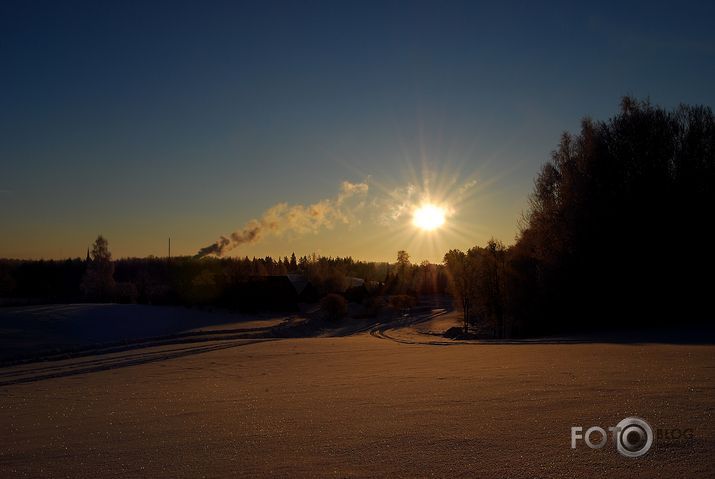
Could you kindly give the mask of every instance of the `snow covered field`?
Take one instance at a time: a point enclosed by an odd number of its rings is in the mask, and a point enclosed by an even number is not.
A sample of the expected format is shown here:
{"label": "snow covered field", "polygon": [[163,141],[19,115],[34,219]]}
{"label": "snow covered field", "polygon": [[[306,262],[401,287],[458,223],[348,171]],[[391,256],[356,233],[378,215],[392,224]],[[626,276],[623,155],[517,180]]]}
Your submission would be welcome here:
{"label": "snow covered field", "polygon": [[[56,361],[30,363],[0,369],[0,477],[310,477],[715,477],[715,345],[582,343],[576,344],[432,344],[427,321],[419,327],[374,328],[350,336],[282,339],[218,339],[192,343],[160,345]],[[649,454],[635,459],[619,456],[612,441],[602,449],[570,448],[572,426],[610,426],[630,415],[643,417],[656,429],[693,429],[691,439],[657,440]],[[424,342],[412,341],[422,334]]]}

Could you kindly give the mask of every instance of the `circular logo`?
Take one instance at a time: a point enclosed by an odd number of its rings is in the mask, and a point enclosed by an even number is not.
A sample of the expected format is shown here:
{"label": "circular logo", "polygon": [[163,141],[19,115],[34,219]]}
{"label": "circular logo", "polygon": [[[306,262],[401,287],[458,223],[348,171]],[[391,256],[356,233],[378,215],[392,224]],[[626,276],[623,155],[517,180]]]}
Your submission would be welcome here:
{"label": "circular logo", "polygon": [[618,452],[624,456],[629,457],[638,457],[646,454],[651,447],[653,442],[653,432],[650,426],[645,420],[635,417],[628,417],[619,422],[616,427],[616,442]]}

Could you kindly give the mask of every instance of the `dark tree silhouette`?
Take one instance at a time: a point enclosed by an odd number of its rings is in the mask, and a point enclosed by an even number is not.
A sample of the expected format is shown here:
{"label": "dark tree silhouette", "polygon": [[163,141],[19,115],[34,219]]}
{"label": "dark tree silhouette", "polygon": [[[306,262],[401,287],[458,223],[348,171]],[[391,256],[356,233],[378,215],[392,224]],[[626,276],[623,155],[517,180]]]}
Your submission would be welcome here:
{"label": "dark tree silhouette", "polygon": [[512,271],[510,291],[515,291],[510,311],[530,330],[557,330],[572,328],[671,323],[695,318],[706,304],[709,276],[713,270],[713,234],[707,218],[711,217],[715,190],[715,124],[711,108],[686,106],[670,111],[627,97],[622,100],[620,113],[606,122],[583,121],[579,135],[564,134],[557,149],[538,175],[518,240],[510,256]]}
{"label": "dark tree silhouette", "polygon": [[397,278],[396,279],[396,288],[397,292],[404,293],[411,287],[412,273],[411,269],[410,256],[406,251],[402,250],[397,252],[396,269]]}
{"label": "dark tree silhouette", "polygon": [[469,331],[469,325],[471,321],[472,306],[477,293],[478,284],[477,283],[478,268],[474,260],[474,256],[465,253],[459,250],[451,250],[445,254],[444,261],[449,281],[450,291],[459,303],[463,313],[463,330],[466,335]]}
{"label": "dark tree silhouette", "polygon": [[509,321],[507,315],[507,287],[508,275],[507,262],[508,250],[499,240],[491,239],[484,248],[476,246],[470,249],[465,253],[459,250],[451,250],[445,255],[444,260],[450,281],[450,289],[454,297],[459,301],[463,314],[463,324],[464,334],[468,333],[470,324],[476,324],[481,323],[482,333],[487,333],[497,337],[506,337],[510,335]]}
{"label": "dark tree silhouette", "polygon": [[115,295],[116,287],[114,279],[114,265],[111,259],[111,254],[109,250],[108,241],[101,235],[99,235],[92,246],[90,256],[90,260],[87,266],[86,272],[81,284],[81,290],[85,296],[89,299],[97,301],[112,301]]}
{"label": "dark tree silhouette", "polygon": [[347,303],[343,296],[333,293],[327,295],[321,300],[320,305],[323,312],[327,319],[334,320],[338,320],[345,316],[347,312]]}

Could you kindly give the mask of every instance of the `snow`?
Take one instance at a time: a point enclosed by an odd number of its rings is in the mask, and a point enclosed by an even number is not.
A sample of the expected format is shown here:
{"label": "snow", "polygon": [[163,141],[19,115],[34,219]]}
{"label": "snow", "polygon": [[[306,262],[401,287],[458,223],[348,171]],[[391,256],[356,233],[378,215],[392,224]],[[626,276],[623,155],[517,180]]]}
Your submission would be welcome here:
{"label": "snow", "polygon": [[[426,342],[390,340],[389,336],[414,339],[420,334],[405,326],[377,336],[368,331],[342,337],[211,340],[194,343],[161,345],[56,361],[30,363],[0,369],[0,477],[307,477],[713,477],[715,473],[715,347],[711,345],[586,343],[580,344],[430,344],[431,336],[425,333]],[[657,442],[646,456],[635,459],[620,457],[611,441],[602,449],[570,448],[570,427],[611,426],[630,414],[645,418],[654,428],[695,428],[693,439],[676,442]]]}

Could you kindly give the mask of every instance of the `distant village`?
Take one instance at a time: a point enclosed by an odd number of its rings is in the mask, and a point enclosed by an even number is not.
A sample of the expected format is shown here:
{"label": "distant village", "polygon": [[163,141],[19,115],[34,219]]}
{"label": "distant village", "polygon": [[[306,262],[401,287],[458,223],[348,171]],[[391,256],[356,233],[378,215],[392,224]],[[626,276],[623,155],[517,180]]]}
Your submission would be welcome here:
{"label": "distant village", "polygon": [[108,240],[99,235],[84,259],[50,260],[0,260],[0,301],[4,306],[53,302],[108,302],[154,304],[175,304],[196,307],[214,307],[243,311],[299,311],[302,305],[316,304],[328,295],[336,295],[366,314],[374,313],[382,303],[389,302],[393,296],[415,298],[422,294],[446,293],[448,283],[443,266],[424,262],[418,265],[412,264],[406,251],[399,252],[395,263],[364,262],[346,258],[323,257],[316,255],[275,259],[271,258],[163,257],[112,259]]}

